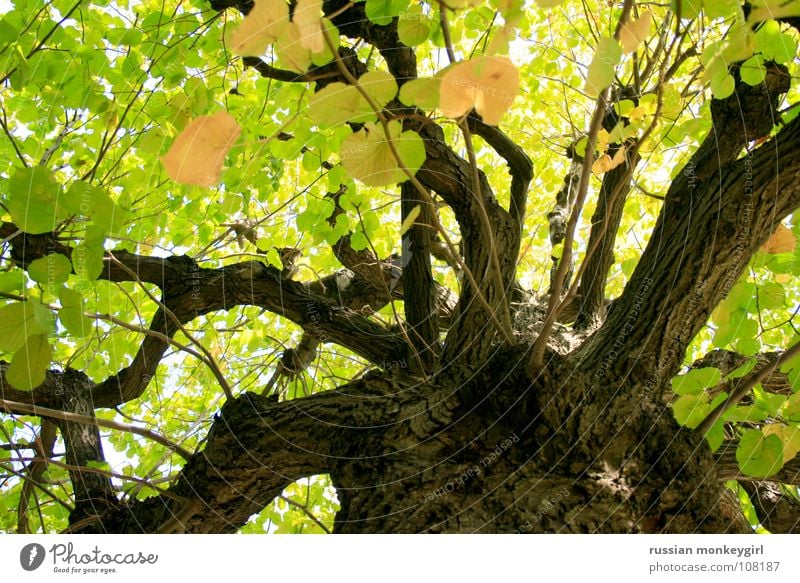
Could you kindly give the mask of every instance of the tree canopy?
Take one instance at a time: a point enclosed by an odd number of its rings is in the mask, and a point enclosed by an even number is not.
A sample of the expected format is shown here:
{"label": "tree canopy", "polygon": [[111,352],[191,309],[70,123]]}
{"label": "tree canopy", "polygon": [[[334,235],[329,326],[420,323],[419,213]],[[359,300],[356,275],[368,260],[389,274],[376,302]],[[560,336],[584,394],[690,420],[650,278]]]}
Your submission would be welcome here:
{"label": "tree canopy", "polygon": [[0,0],[0,531],[19,532],[793,532],[800,530],[800,351],[798,347],[800,199],[799,0],[673,0],[669,3],[579,0],[296,0]]}

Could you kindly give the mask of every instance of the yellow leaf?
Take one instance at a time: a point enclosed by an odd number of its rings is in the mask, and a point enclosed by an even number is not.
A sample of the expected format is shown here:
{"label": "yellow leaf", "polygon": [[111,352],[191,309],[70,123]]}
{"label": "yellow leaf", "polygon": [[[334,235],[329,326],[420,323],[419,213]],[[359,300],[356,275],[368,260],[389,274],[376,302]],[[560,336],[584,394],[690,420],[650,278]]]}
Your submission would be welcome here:
{"label": "yellow leaf", "polygon": [[413,225],[416,219],[419,215],[421,211],[421,205],[417,205],[411,209],[406,218],[403,222],[401,226],[400,233],[401,236],[405,234]]}
{"label": "yellow leaf", "polygon": [[322,8],[322,0],[298,0],[293,13],[293,20],[297,26],[299,32],[301,45],[313,53],[318,53],[323,51],[325,47],[325,43],[322,31],[322,24],[321,20]]}
{"label": "yellow leaf", "polygon": [[[407,179],[406,174],[400,167],[382,128],[368,122],[362,129],[344,139],[341,146],[340,155],[344,168],[354,178],[369,186],[384,186],[398,183]],[[389,124],[389,130],[393,146],[399,155],[404,167],[414,175],[425,160],[425,146],[421,137],[414,131],[403,131],[400,123],[392,120]]]}
{"label": "yellow leaf", "polygon": [[621,28],[619,40],[624,54],[632,53],[636,51],[644,40],[649,36],[652,19],[651,11],[647,10],[642,13],[638,19],[626,22]]}
{"label": "yellow leaf", "polygon": [[608,171],[613,167],[612,158],[607,154],[603,154],[593,163],[592,168],[592,172],[598,175]]}
{"label": "yellow leaf", "polygon": [[212,187],[218,182],[225,157],[239,135],[241,130],[235,119],[224,110],[211,115],[198,117],[189,124],[176,139],[168,152],[161,160],[170,178],[180,183]]}
{"label": "yellow leaf", "polygon": [[283,29],[289,22],[289,7],[285,0],[254,0],[255,5],[244,19],[232,36],[232,51],[236,54],[242,56],[259,56],[265,53],[268,46],[277,40]]}
{"label": "yellow leaf", "polygon": [[485,53],[492,55],[505,54],[509,53],[509,46],[512,39],[513,32],[513,28],[505,26],[499,28],[493,36],[491,41]]}
{"label": "yellow leaf", "polygon": [[627,117],[632,121],[636,121],[644,118],[648,113],[647,109],[642,106],[637,106],[629,112]]}
{"label": "yellow leaf", "polygon": [[440,107],[444,116],[457,118],[467,114],[474,107],[482,117],[484,122],[490,125],[497,125],[504,114],[510,107],[519,90],[519,72],[508,57],[480,56],[471,60],[459,63],[447,69],[442,78],[440,89]]}
{"label": "yellow leaf", "polygon": [[775,230],[765,244],[761,248],[762,251],[773,254],[794,252],[796,245],[796,239],[792,231],[782,224],[778,224]]}
{"label": "yellow leaf", "polygon": [[624,163],[626,159],[626,155],[627,151],[624,146],[618,149],[611,161],[610,169],[616,168],[618,166]]}

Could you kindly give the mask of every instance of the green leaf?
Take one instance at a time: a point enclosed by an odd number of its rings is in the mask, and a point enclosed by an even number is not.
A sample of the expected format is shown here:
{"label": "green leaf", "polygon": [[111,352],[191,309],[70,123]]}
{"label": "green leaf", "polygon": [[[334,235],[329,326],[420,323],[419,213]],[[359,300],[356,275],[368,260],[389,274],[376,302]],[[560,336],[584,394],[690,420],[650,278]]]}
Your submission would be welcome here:
{"label": "green leaf", "polygon": [[68,258],[62,254],[58,253],[52,253],[46,256],[36,259],[29,264],[28,273],[31,278],[41,284],[49,287],[53,287],[66,282],[72,270],[72,264]]}
{"label": "green leaf", "polygon": [[60,222],[68,216],[58,203],[60,187],[52,173],[42,166],[35,166],[30,168],[18,168],[9,180],[6,205],[16,226],[30,234],[40,234],[53,231]]}
{"label": "green leaf", "polygon": [[684,395],[677,399],[672,405],[674,415],[677,422],[681,425],[693,429],[703,421],[710,411],[710,406],[708,394],[703,392],[699,394],[690,394]]}
{"label": "green leaf", "polygon": [[768,415],[764,410],[753,405],[747,405],[734,407],[725,412],[722,418],[726,421],[733,422],[759,422],[765,420]]}
{"label": "green leaf", "polygon": [[413,105],[426,110],[432,110],[439,106],[439,92],[441,80],[437,78],[421,78],[408,81],[402,85],[399,95],[400,101],[407,105]]}
{"label": "green leaf", "polygon": [[17,40],[20,33],[19,29],[5,19],[0,20],[0,43],[4,44],[13,42]]}
{"label": "green leaf", "polygon": [[43,333],[47,330],[41,325],[36,313],[36,307],[33,301],[26,301],[22,302],[15,302],[0,308],[0,351],[9,353],[18,351],[25,343],[28,336]]}
{"label": "green leaf", "polygon": [[691,369],[685,374],[672,379],[671,383],[674,392],[680,395],[698,394],[709,388],[717,386],[721,381],[721,372],[718,368],[710,367],[705,368]]}
{"label": "green leaf", "polygon": [[26,342],[22,348],[16,352],[6,372],[6,380],[19,390],[31,390],[43,383],[46,377],[46,372],[51,362],[51,349],[46,334],[33,334],[27,338]]}
{"label": "green leaf", "polygon": [[736,458],[742,472],[749,476],[760,478],[765,478],[779,471],[783,465],[783,444],[780,438],[774,435],[765,436],[761,430],[747,429],[742,434],[736,452]]}
{"label": "green leaf", "polygon": [[796,392],[788,397],[784,405],[784,409],[782,413],[784,417],[793,422],[797,422],[800,421],[800,392]]}
{"label": "green leaf", "polygon": [[383,26],[390,24],[393,18],[397,17],[402,13],[408,9],[409,4],[409,0],[366,0],[365,12],[368,19],[375,24]]}
{"label": "green leaf", "polygon": [[350,239],[350,243],[352,248],[356,251],[360,251],[369,248],[369,243],[368,239],[362,230],[358,230],[353,233]]}
{"label": "green leaf", "polygon": [[[369,186],[385,186],[398,183],[408,179],[404,171],[400,168],[382,128],[370,123],[344,140],[340,152],[343,165],[352,177]],[[424,143],[418,134],[412,131],[403,132],[401,124],[393,120],[389,125],[389,132],[392,142],[405,166],[413,176],[425,160],[425,148]]]}
{"label": "green leaf", "polygon": [[397,29],[398,35],[401,42],[408,46],[417,46],[425,42],[430,37],[432,30],[431,26],[428,24],[430,17],[422,12],[422,7],[418,4],[414,4],[409,7],[409,10],[400,14]]}
{"label": "green leaf", "polygon": [[754,388],[754,402],[755,406],[765,411],[768,417],[773,417],[777,416],[778,412],[783,406],[786,400],[785,395],[774,394],[764,391],[760,384],[757,384]]}
{"label": "green leaf", "polygon": [[67,288],[62,288],[59,294],[62,306],[59,312],[59,318],[62,324],[70,334],[78,338],[83,338],[90,334],[93,330],[93,321],[84,315],[82,295],[78,292]]}
{"label": "green leaf", "polygon": [[85,467],[101,470],[107,472],[111,472],[112,468],[110,464],[106,461],[88,460]]}
{"label": "green leaf", "polygon": [[772,61],[781,64],[790,62],[794,57],[797,51],[797,42],[793,36],[789,34],[781,32],[781,26],[774,20],[770,20],[762,24],[755,34],[756,44],[758,49],[762,54],[765,60]]}
{"label": "green leaf", "polygon": [[702,5],[705,16],[709,18],[724,18],[738,14],[739,4],[738,0],[703,0]]}
{"label": "green leaf", "polygon": [[744,82],[752,86],[758,85],[762,83],[766,77],[766,69],[763,63],[763,57],[760,55],[755,55],[748,59],[741,65],[740,72],[741,77]]}
{"label": "green leaf", "polygon": [[693,19],[697,18],[701,10],[702,4],[701,0],[671,0],[671,8],[675,14],[679,14],[682,20]]}
{"label": "green leaf", "polygon": [[15,270],[13,271],[0,273],[0,292],[8,293],[21,290],[25,287],[25,276],[23,270]]}
{"label": "green leaf", "polygon": [[611,37],[602,37],[598,44],[595,55],[588,69],[585,91],[591,96],[596,96],[613,83],[615,76],[615,67],[620,62],[622,55],[622,49],[617,41]]}
{"label": "green leaf", "polygon": [[64,194],[63,206],[72,214],[89,218],[99,227],[108,232],[113,232],[119,230],[127,218],[126,213],[114,203],[106,191],[83,181],[77,181],[72,183]]}
{"label": "green leaf", "polygon": [[729,373],[725,376],[725,380],[735,379],[743,377],[752,371],[757,363],[757,360],[754,358],[750,358],[746,362]]}
{"label": "green leaf", "polygon": [[71,258],[75,274],[83,279],[91,281],[97,279],[102,272],[104,267],[103,261],[104,253],[103,248],[87,242],[76,245],[73,250]]}
{"label": "green leaf", "polygon": [[765,283],[758,288],[758,293],[759,307],[763,309],[783,309],[786,303],[786,291],[783,285],[777,282],[771,281]]}
{"label": "green leaf", "polygon": [[713,425],[706,434],[705,437],[712,452],[716,452],[723,443],[725,438],[724,421],[719,421]]}
{"label": "green leaf", "polygon": [[713,96],[717,99],[724,99],[732,95],[735,89],[735,81],[732,75],[728,74],[711,77],[711,88]]}

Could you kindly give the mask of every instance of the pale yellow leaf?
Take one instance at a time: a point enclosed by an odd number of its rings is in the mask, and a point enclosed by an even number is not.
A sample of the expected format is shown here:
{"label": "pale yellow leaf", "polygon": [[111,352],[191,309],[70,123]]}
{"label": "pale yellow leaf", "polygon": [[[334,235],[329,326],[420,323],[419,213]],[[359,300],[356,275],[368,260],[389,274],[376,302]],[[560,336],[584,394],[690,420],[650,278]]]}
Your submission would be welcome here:
{"label": "pale yellow leaf", "polygon": [[611,157],[607,154],[603,154],[593,163],[592,168],[592,172],[597,175],[601,174],[608,171],[613,167],[613,163]]}
{"label": "pale yellow leaf", "polygon": [[167,154],[160,158],[170,178],[177,182],[210,187],[218,182],[225,157],[239,135],[241,130],[235,119],[224,110],[211,115],[199,117],[189,123],[175,140]]}
{"label": "pale yellow leaf", "polygon": [[[385,186],[398,183],[407,179],[406,173],[400,166],[382,128],[368,122],[362,129],[344,139],[340,151],[340,157],[345,170],[354,178],[369,186]],[[403,131],[400,123],[392,120],[389,124],[389,130],[394,150],[399,154],[404,166],[413,176],[425,160],[425,146],[421,137],[414,131]]]}
{"label": "pale yellow leaf", "polygon": [[486,48],[486,53],[491,55],[508,54],[510,42],[512,40],[513,30],[511,27],[496,27],[498,28],[497,32],[493,35],[487,50]]}
{"label": "pale yellow leaf", "polygon": [[629,112],[627,117],[632,121],[636,121],[644,118],[648,113],[647,109],[642,106],[635,107]]}
{"label": "pale yellow leaf", "polygon": [[401,236],[405,234],[413,225],[419,215],[421,211],[421,205],[415,205],[409,212],[406,218],[402,223],[400,231]]}
{"label": "pale yellow leaf", "polygon": [[466,114],[474,107],[482,117],[484,122],[490,125],[497,125],[504,114],[509,109],[519,90],[519,71],[507,57],[486,56],[484,55],[458,64],[447,69],[442,77],[440,89],[440,107],[444,116],[457,118]]}
{"label": "pale yellow leaf", "polygon": [[611,161],[611,165],[609,169],[612,169],[624,163],[626,159],[626,149],[624,146],[619,148],[613,157]]}
{"label": "pale yellow leaf", "polygon": [[233,34],[232,39],[232,51],[236,54],[242,56],[259,56],[265,53],[268,46],[277,40],[283,29],[289,23],[289,6],[285,0],[254,0],[254,6]]}
{"label": "pale yellow leaf", "polygon": [[796,245],[796,239],[792,231],[782,224],[778,224],[775,230],[767,241],[761,248],[762,251],[773,254],[794,252]]}
{"label": "pale yellow leaf", "polygon": [[626,22],[620,29],[619,41],[624,54],[632,53],[636,51],[644,40],[649,36],[652,20],[652,16],[651,11],[647,10],[642,13],[638,19]]}
{"label": "pale yellow leaf", "polygon": [[325,47],[324,37],[322,33],[322,23],[321,19],[322,11],[322,0],[298,0],[293,13],[293,20],[296,24],[298,29],[302,46],[314,53],[318,53],[323,51]]}
{"label": "pale yellow leaf", "polygon": [[303,45],[300,29],[296,22],[292,22],[282,28],[282,31],[275,44],[277,54],[281,62],[288,68],[297,72],[303,72],[307,71],[311,63],[311,51]]}
{"label": "pale yellow leaf", "polygon": [[764,436],[775,435],[780,438],[783,444],[783,459],[784,463],[794,458],[800,451],[800,428],[793,426],[774,423],[765,425],[762,429]]}
{"label": "pale yellow leaf", "polygon": [[463,62],[455,65],[446,70],[441,80],[439,106],[444,116],[456,118],[466,115],[474,106],[477,93],[477,84],[472,75],[470,62]]}

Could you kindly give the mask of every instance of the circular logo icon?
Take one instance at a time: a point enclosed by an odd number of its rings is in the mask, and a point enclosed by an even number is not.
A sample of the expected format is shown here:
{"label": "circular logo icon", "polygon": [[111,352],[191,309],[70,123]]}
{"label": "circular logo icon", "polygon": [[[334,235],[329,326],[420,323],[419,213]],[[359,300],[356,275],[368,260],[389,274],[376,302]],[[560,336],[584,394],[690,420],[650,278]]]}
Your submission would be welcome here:
{"label": "circular logo icon", "polygon": [[31,543],[24,546],[20,552],[20,563],[23,569],[27,571],[33,571],[40,567],[45,558],[45,550],[43,546],[37,543]]}

